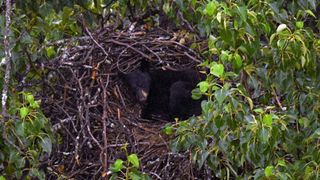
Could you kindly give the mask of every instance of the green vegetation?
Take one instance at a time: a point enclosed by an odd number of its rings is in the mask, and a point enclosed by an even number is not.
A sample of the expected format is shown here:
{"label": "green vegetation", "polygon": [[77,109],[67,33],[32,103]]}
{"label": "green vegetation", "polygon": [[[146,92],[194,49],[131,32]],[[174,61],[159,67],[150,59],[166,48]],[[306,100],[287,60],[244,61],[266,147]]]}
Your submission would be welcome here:
{"label": "green vegetation", "polygon": [[[0,140],[0,179],[19,179],[24,177],[44,179],[45,175],[39,165],[43,157],[51,154],[54,136],[48,120],[43,114],[40,107],[40,101],[35,100],[35,96],[42,91],[43,84],[27,87],[28,82],[38,82],[46,71],[41,68],[41,64],[59,55],[64,49],[74,45],[71,39],[89,32],[86,27],[95,28],[101,24],[105,25],[125,26],[125,20],[138,21],[140,17],[145,17],[144,22],[157,26],[157,17],[165,14],[178,28],[193,27],[194,35],[206,40],[190,45],[196,51],[201,51],[205,61],[199,65],[208,69],[206,80],[199,83],[197,88],[193,91],[193,98],[200,99],[203,95],[208,99],[202,102],[202,115],[179,122],[175,125],[167,125],[165,130],[167,134],[175,133],[175,138],[171,143],[172,152],[191,152],[191,158],[198,168],[208,168],[214,177],[229,179],[239,178],[272,179],[320,179],[320,19],[320,2],[316,0],[298,0],[294,1],[284,0],[224,0],[198,1],[194,0],[158,1],[135,0],[103,1],[82,1],[62,1],[20,1],[13,4],[10,44],[12,53],[12,66],[8,105],[9,119],[1,117],[0,132],[2,136]],[[139,171],[140,163],[136,154],[127,154],[127,161],[117,160],[109,167],[114,179],[119,174],[128,179],[148,179],[149,177]],[[5,2],[0,0],[1,9],[0,28],[5,30]],[[4,81],[4,68],[1,66],[1,78],[0,87],[2,91]],[[5,56],[4,47],[0,45],[0,56],[3,61]],[[4,40],[4,31],[1,31],[0,38]]]}
{"label": "green vegetation", "polygon": [[[197,16],[190,17],[198,25],[199,29],[209,36],[208,43],[207,60],[201,65],[210,69],[206,81],[199,82],[199,88],[194,90],[193,95],[197,99],[201,94],[207,96],[208,100],[202,103],[203,115],[197,118],[193,117],[186,121],[180,122],[176,132],[178,136],[173,142],[173,151],[190,150],[193,161],[200,167],[205,163],[210,167],[215,176],[221,178],[233,176],[261,178],[262,177],[281,179],[318,179],[320,175],[319,167],[320,159],[319,142],[320,88],[319,84],[320,74],[320,58],[319,21],[314,13],[316,6],[320,5],[315,1],[301,1],[297,2],[275,1],[264,2],[260,1],[227,1],[223,2],[215,1],[200,3],[193,1],[189,3],[181,2],[181,10],[186,13],[192,8]],[[217,62],[211,60],[213,56],[218,56]]]}
{"label": "green vegetation", "polygon": [[[9,103],[9,113],[11,118],[2,124],[0,131],[2,135],[0,142],[1,151],[0,154],[0,162],[2,167],[4,167],[1,174],[10,179],[16,177],[24,178],[27,177],[36,177],[43,180],[45,176],[44,172],[39,170],[39,163],[46,156],[50,155],[52,149],[53,137],[48,120],[41,112],[40,107],[40,101],[35,101],[34,96],[30,93],[18,93],[17,96],[11,96]],[[22,98],[22,101],[18,100]]]}
{"label": "green vegetation", "polygon": [[137,154],[131,154],[129,155],[127,151],[127,147],[125,147],[129,144],[126,144],[125,146],[120,149],[123,149],[125,151],[126,157],[126,161],[124,161],[121,159],[116,159],[114,163],[110,166],[110,173],[113,175],[109,178],[112,179],[117,179],[117,177],[121,177],[118,175],[121,174],[124,178],[125,179],[131,179],[135,180],[136,179],[143,180],[147,180],[151,179],[147,174],[143,173],[141,173],[138,169],[140,165],[140,162],[138,158]]}

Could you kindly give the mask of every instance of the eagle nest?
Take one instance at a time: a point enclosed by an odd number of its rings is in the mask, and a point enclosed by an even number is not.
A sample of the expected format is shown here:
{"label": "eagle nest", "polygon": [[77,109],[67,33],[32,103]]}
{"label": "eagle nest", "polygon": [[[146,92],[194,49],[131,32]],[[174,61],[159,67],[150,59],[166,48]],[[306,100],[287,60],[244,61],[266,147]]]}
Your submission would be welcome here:
{"label": "eagle nest", "polygon": [[47,80],[43,92],[43,108],[46,115],[50,120],[58,137],[57,142],[48,164],[50,171],[47,179],[55,179],[62,174],[65,178],[84,179],[99,179],[106,176],[110,166],[117,158],[125,159],[125,153],[136,153],[141,161],[140,170],[146,173],[153,179],[193,179],[203,176],[204,171],[195,170],[188,153],[172,153],[169,149],[169,138],[160,131],[167,122],[141,120],[140,115],[141,108],[126,85],[117,74],[121,73],[127,73],[137,68],[142,60],[148,61],[153,69],[161,69],[181,70],[193,67],[202,62],[202,58],[188,46],[193,43],[184,36],[174,33],[167,32],[161,29],[155,29],[150,31],[118,32],[107,30],[97,33],[86,32],[89,36],[57,42],[64,44],[65,49],[60,49],[60,56],[42,65],[46,71],[43,78]]}

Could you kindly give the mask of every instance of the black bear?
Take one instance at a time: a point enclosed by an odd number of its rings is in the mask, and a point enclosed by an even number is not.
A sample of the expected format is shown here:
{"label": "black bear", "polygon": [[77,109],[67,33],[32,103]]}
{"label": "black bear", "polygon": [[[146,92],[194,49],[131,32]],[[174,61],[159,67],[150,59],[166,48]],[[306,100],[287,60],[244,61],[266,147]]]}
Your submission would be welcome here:
{"label": "black bear", "polygon": [[199,101],[196,101],[191,98],[191,91],[195,88],[197,84],[203,77],[197,71],[193,70],[176,71],[166,70],[158,70],[150,71],[148,63],[144,62],[141,62],[141,67],[130,73],[124,76],[135,96],[140,103],[144,104],[142,111],[141,117],[146,119],[165,120],[172,120],[176,117],[182,119],[186,119],[190,116],[195,115],[199,115],[201,112],[200,104]]}
{"label": "black bear", "polygon": [[184,120],[194,115],[196,116],[201,114],[201,100],[195,100],[190,97],[192,96],[191,91],[195,88],[195,84],[189,83],[191,82],[181,81],[177,81],[171,85],[170,89],[169,106],[169,110],[171,119],[176,118],[178,118]]}
{"label": "black bear", "polygon": [[146,103],[149,93],[151,82],[151,78],[149,72],[149,67],[147,63],[143,62],[142,62],[139,68],[127,74],[120,74],[125,80],[128,84],[131,90],[135,96],[136,100],[143,104]]}

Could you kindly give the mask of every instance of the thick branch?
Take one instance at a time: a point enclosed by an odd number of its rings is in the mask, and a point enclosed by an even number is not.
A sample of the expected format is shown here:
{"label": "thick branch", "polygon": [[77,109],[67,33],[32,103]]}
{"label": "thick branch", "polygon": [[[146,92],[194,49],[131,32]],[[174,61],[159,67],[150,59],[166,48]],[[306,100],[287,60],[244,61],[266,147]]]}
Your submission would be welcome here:
{"label": "thick branch", "polygon": [[5,55],[5,64],[6,66],[5,75],[3,87],[2,96],[2,113],[3,117],[6,117],[7,115],[7,105],[8,89],[10,81],[11,65],[11,58],[12,56],[10,48],[10,44],[9,35],[11,34],[10,31],[10,26],[11,20],[10,16],[11,10],[11,2],[10,0],[6,0],[6,14],[5,12],[6,20],[6,27],[4,35],[4,39]]}

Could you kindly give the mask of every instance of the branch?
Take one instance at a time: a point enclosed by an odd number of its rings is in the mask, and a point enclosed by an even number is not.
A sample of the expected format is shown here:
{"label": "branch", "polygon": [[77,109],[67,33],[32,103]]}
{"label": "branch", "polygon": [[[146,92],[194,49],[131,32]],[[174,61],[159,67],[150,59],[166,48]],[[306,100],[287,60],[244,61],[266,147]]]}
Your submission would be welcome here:
{"label": "branch", "polygon": [[6,20],[6,25],[4,34],[4,38],[5,56],[5,63],[6,67],[4,81],[2,95],[2,115],[4,118],[7,117],[7,107],[8,89],[10,81],[11,65],[11,58],[12,56],[10,48],[10,44],[9,35],[11,34],[10,31],[10,26],[11,20],[10,16],[11,10],[11,2],[10,0],[6,0],[6,14],[5,12]]}

